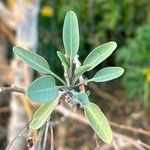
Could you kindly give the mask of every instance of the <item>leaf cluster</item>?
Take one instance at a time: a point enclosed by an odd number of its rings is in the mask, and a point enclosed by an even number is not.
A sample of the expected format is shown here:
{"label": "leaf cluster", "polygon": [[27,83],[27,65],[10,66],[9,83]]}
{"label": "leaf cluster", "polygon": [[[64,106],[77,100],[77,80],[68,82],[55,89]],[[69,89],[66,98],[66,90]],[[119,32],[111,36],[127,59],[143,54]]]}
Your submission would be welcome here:
{"label": "leaf cluster", "polygon": [[[90,71],[102,62],[108,57],[109,57],[116,48],[117,44],[114,42],[109,42],[102,45],[96,48],[88,54],[81,66],[78,59],[79,39],[79,29],[77,17],[73,11],[68,11],[65,17],[63,28],[63,40],[65,51],[65,53],[58,51],[57,54],[61,62],[64,69],[64,78],[60,77],[53,72],[51,70],[49,65],[45,59],[39,55],[32,52],[26,49],[19,47],[18,46],[14,47],[14,53],[21,59],[26,63],[39,72],[45,74],[37,79],[31,83],[27,89],[26,94],[33,102],[37,102],[44,103],[35,113],[30,124],[30,128],[35,129],[39,129],[46,121],[50,116],[52,112],[59,102],[60,98],[64,95],[67,101],[71,106],[79,104],[83,107],[86,119],[88,120],[91,126],[101,139],[106,143],[110,143],[112,139],[112,132],[109,124],[105,116],[97,105],[90,102],[88,95],[84,91],[80,91],[78,88],[79,86],[88,85],[89,82],[103,82],[112,80],[122,75],[124,71],[124,69],[120,67],[107,67],[100,70],[90,79],[83,79],[82,75],[86,72]],[[62,84],[56,86],[55,79],[59,80]]]}

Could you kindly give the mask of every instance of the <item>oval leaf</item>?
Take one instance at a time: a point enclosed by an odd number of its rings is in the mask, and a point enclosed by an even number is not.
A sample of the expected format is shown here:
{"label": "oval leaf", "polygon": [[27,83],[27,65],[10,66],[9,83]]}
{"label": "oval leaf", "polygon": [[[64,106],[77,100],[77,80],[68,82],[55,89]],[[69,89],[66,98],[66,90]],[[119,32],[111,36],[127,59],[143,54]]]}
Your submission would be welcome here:
{"label": "oval leaf", "polygon": [[117,45],[115,42],[109,42],[107,43],[106,43],[98,47],[91,52],[86,58],[83,64],[84,66],[87,65],[91,66],[91,68],[87,71],[90,71],[91,70],[103,61],[112,54],[112,52],[116,49]]}
{"label": "oval leaf", "polygon": [[45,59],[39,55],[26,49],[20,48],[22,47],[15,46],[13,49],[14,53],[22,60],[36,70],[42,73],[45,73],[46,74],[51,72],[49,66],[49,65]]}
{"label": "oval leaf", "polygon": [[124,70],[123,68],[119,67],[108,67],[104,68],[98,71],[93,78],[87,81],[87,82],[91,81],[98,82],[102,82],[109,81],[115,79],[119,77],[123,74]]}
{"label": "oval leaf", "polygon": [[59,58],[61,61],[63,68],[64,66],[64,70],[66,73],[69,68],[70,64],[69,65],[69,60],[65,57],[63,53],[59,51],[57,51],[57,54]]}
{"label": "oval leaf", "polygon": [[82,74],[90,69],[90,66],[88,65],[86,66],[81,66],[75,69],[75,75],[78,77],[80,77]]}
{"label": "oval leaf", "polygon": [[33,82],[31,84],[28,88],[27,91],[27,95],[29,98],[30,99],[35,102],[46,102],[55,100],[55,99],[58,95],[58,88],[55,84],[55,81],[53,77],[48,75],[44,75],[46,76],[43,76],[37,79]]}
{"label": "oval leaf", "polygon": [[77,93],[73,93],[78,102],[79,103],[83,106],[87,106],[89,103],[89,99],[86,93],[79,93],[75,92]]}
{"label": "oval leaf", "polygon": [[112,132],[109,124],[107,119],[100,109],[96,104],[90,102],[88,106],[84,108],[85,116],[86,118],[89,122],[91,126],[100,138],[106,143],[110,143],[112,140]]}
{"label": "oval leaf", "polygon": [[52,112],[58,103],[59,101],[60,95],[52,102],[48,102],[40,106],[38,110],[34,113],[32,120],[29,126],[31,129],[35,129],[36,130],[40,128],[45,123]]}
{"label": "oval leaf", "polygon": [[69,13],[68,11],[65,17],[63,29],[63,41],[66,53],[68,57],[72,60],[73,60],[73,59],[76,55],[78,51],[79,45],[79,32],[78,21],[76,15],[73,11],[69,11]]}

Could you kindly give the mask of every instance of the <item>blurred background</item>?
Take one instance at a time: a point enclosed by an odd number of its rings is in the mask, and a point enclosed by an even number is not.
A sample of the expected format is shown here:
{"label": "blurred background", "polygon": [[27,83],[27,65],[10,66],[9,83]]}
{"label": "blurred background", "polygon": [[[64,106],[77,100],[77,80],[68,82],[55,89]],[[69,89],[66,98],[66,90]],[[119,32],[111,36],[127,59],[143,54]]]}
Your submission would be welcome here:
{"label": "blurred background", "polygon": [[[52,71],[61,76],[63,75],[61,64],[57,56],[56,51],[64,51],[62,40],[62,31],[64,18],[67,11],[72,10],[76,13],[78,18],[80,31],[80,39],[79,58],[82,63],[84,59],[92,49],[104,43],[111,41],[115,41],[118,45],[117,49],[107,60],[97,67],[91,72],[85,74],[86,77],[92,77],[100,68],[108,66],[122,66],[125,70],[124,74],[121,78],[105,83],[95,84],[91,84],[86,88],[91,90],[90,100],[99,105],[110,121],[112,121],[112,130],[122,135],[114,137],[114,142],[108,146],[103,143],[98,139],[99,149],[111,149],[120,150],[124,149],[131,150],[143,148],[137,145],[135,141],[142,141],[146,145],[145,149],[149,149],[147,144],[150,144],[150,119],[149,115],[150,111],[150,0],[84,0],[80,1],[56,0],[1,0],[0,3],[0,87],[9,87],[15,85],[25,88],[34,79],[41,75],[29,68],[14,56],[13,51],[13,45],[19,45],[25,47],[43,56],[49,63]],[[21,132],[23,127],[38,107],[26,101],[26,97],[19,95],[2,92],[0,95],[0,150],[4,150],[10,141]],[[94,132],[87,126],[73,119],[68,119],[64,122],[60,122],[54,129],[55,147],[58,150],[93,150],[96,146]],[[19,144],[25,150],[26,144],[18,139],[15,150],[20,150]],[[132,138],[132,142],[122,137],[124,135]],[[59,113],[55,112],[53,118],[61,117]],[[137,130],[128,129],[132,127]],[[139,132],[140,129],[146,132]],[[23,135],[23,138],[30,135]],[[83,113],[80,109],[78,113]],[[125,129],[120,126],[125,125]]]}

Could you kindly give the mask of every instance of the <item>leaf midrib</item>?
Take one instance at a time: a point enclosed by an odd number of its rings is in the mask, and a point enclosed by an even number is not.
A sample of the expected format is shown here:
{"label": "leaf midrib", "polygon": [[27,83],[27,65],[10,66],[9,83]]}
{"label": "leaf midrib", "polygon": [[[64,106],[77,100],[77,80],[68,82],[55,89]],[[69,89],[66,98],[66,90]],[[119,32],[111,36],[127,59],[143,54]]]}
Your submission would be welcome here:
{"label": "leaf midrib", "polygon": [[[106,78],[110,76],[112,76],[116,74],[119,74],[123,71],[120,71],[116,73],[112,73],[111,75],[107,75],[100,77],[92,77],[94,78],[89,81],[92,81],[96,79],[104,79],[106,76]],[[116,78],[116,77],[115,76],[115,78]]]}
{"label": "leaf midrib", "polygon": [[[93,117],[93,118],[95,118],[96,122],[98,122],[99,126],[102,127],[102,125],[99,120],[97,119],[97,117],[96,118],[94,117],[95,116],[94,113],[92,112],[91,108],[89,108],[89,110]],[[100,129],[103,131],[105,137],[107,137],[107,135],[103,129],[103,128]],[[95,127],[90,123],[92,127],[95,129]],[[97,108],[96,108],[97,109]],[[96,110],[97,111],[97,110]]]}
{"label": "leaf midrib", "polygon": [[71,19],[69,19],[70,31],[70,48],[71,48],[70,52],[71,60],[73,58],[72,53],[73,51],[72,46],[72,42],[73,38],[72,40],[73,35],[71,34],[73,34],[72,31],[72,22],[71,14],[70,12],[69,16]]}
{"label": "leaf midrib", "polygon": [[30,93],[34,93],[46,91],[50,91],[52,89],[57,89],[57,86],[54,86],[56,87],[42,89],[40,90],[30,90]]}
{"label": "leaf midrib", "polygon": [[[104,57],[103,56],[105,55],[105,53],[109,52],[109,56],[113,51],[113,49],[110,53],[109,50],[112,48],[108,48],[107,50],[102,52],[101,56],[96,58],[90,65],[91,67],[93,64],[94,63],[99,59]],[[95,50],[96,52],[96,49]],[[102,61],[103,61],[103,60],[102,59]]]}
{"label": "leaf midrib", "polygon": [[[48,106],[46,111],[44,111],[44,114],[43,112],[41,116],[40,114],[41,117],[38,117],[38,119],[35,119],[35,123],[33,124],[36,124],[36,126],[39,121],[39,119],[40,121],[42,117],[43,118],[43,116],[46,116],[44,120],[48,118],[46,117],[50,117],[49,116],[52,112],[53,110],[52,111],[48,111],[50,110],[50,107],[53,106],[53,109],[54,109],[54,105],[57,105],[59,99],[59,95],[58,97],[52,104],[52,105],[50,105],[51,102],[49,102],[49,105],[50,106]],[[45,115],[48,114],[47,116]],[[34,116],[33,115],[33,117],[34,117]],[[33,120],[34,120],[34,119],[33,118]]]}
{"label": "leaf midrib", "polygon": [[[38,67],[44,70],[45,72],[50,73],[51,71],[50,72],[49,66],[47,66],[48,68],[46,68],[40,65],[37,65],[39,64],[34,61],[31,60],[33,59],[30,59],[21,53],[19,51],[18,53],[22,56],[19,58],[23,60],[22,61],[26,62],[24,63],[29,63],[27,62],[26,61],[21,58],[21,57],[25,58],[26,59],[30,62],[34,64]],[[47,65],[47,63],[43,57],[37,56],[36,55],[36,53],[34,57],[41,57],[39,58],[41,59],[46,62],[43,63],[46,63]],[[33,68],[37,70],[37,69],[33,67]],[[32,66],[31,65],[31,67],[32,67]]]}

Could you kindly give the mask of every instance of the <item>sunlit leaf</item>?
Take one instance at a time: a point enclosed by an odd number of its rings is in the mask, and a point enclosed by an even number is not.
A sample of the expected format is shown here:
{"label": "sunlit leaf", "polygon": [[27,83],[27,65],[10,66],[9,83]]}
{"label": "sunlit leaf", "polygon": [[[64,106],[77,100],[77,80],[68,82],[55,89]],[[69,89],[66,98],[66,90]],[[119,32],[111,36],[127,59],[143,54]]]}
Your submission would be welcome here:
{"label": "sunlit leaf", "polygon": [[115,79],[119,77],[123,74],[124,70],[123,68],[119,67],[107,67],[105,68],[104,68],[100,70],[95,74],[93,78],[88,80],[87,82],[91,81],[98,82],[102,82],[109,81]]}
{"label": "sunlit leaf", "polygon": [[47,74],[51,72],[50,69],[50,68],[47,62],[44,58],[37,54],[26,49],[16,46],[13,48],[14,53],[22,60],[36,70],[42,73],[43,73]]}
{"label": "sunlit leaf", "polygon": [[59,58],[61,61],[62,65],[64,68],[64,69],[66,73],[69,68],[70,64],[69,65],[69,60],[65,57],[63,53],[59,51],[57,51],[57,54]]}
{"label": "sunlit leaf", "polygon": [[40,102],[44,103],[46,102],[55,100],[55,99],[58,95],[58,86],[55,85],[55,81],[53,77],[49,75],[44,75],[46,76],[43,76],[37,79],[33,82],[31,84],[28,88],[27,91],[27,95],[32,101],[36,102]]}
{"label": "sunlit leaf", "polygon": [[75,69],[75,75],[78,77],[80,77],[82,74],[90,69],[90,66],[88,65],[86,66],[81,66]]}
{"label": "sunlit leaf", "polygon": [[85,115],[86,118],[89,122],[91,126],[100,138],[106,143],[110,143],[112,140],[112,132],[109,124],[107,119],[100,109],[96,104],[90,102],[88,106],[84,107]]}
{"label": "sunlit leaf", "polygon": [[32,120],[29,126],[31,129],[35,129],[36,130],[43,126],[44,124],[47,120],[50,115],[51,114],[58,103],[59,101],[60,95],[52,102],[48,102],[40,106],[38,110],[37,110],[33,116]]}
{"label": "sunlit leaf", "polygon": [[91,70],[103,61],[112,54],[112,52],[116,49],[117,45],[115,42],[110,42],[106,43],[94,49],[86,58],[83,64],[84,66],[87,65],[91,66],[91,68],[87,71],[90,71]]}
{"label": "sunlit leaf", "polygon": [[78,21],[76,15],[73,11],[69,11],[69,13],[68,11],[65,17],[63,29],[63,41],[66,53],[68,57],[72,60],[73,60],[73,59],[76,55],[78,51],[79,45],[79,32]]}

